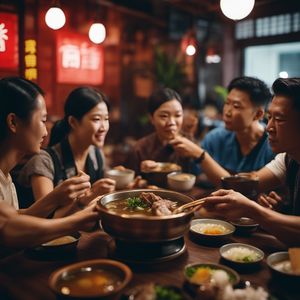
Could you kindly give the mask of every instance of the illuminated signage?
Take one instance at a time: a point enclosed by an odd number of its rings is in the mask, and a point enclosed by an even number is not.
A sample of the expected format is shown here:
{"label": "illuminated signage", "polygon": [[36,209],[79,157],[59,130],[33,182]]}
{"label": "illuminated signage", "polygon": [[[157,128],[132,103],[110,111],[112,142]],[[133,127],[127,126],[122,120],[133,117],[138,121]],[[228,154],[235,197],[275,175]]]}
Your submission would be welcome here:
{"label": "illuminated signage", "polygon": [[18,18],[16,14],[0,12],[0,69],[16,69],[19,67],[18,46]]}
{"label": "illuminated signage", "polygon": [[25,41],[25,54],[24,58],[25,66],[25,78],[29,80],[37,80],[38,75],[37,66],[37,44],[36,40],[32,39],[28,39],[26,40]]}
{"label": "illuminated signage", "polygon": [[102,46],[96,45],[90,42],[87,36],[75,33],[68,32],[62,31],[64,32],[57,32],[57,43],[56,50],[57,60],[56,58],[57,66],[57,81],[60,83],[85,84],[98,85],[103,83],[104,59],[104,55]]}

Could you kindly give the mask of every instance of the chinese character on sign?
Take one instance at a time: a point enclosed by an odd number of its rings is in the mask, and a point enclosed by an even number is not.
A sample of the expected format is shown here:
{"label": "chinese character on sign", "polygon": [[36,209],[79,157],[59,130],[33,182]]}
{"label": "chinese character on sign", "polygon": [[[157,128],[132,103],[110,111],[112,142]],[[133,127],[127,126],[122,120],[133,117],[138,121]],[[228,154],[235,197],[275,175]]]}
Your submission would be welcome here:
{"label": "chinese character on sign", "polygon": [[8,32],[8,29],[5,28],[5,24],[3,23],[1,24],[0,25],[0,52],[5,52],[6,48],[6,40],[8,40],[8,37],[6,33]]}
{"label": "chinese character on sign", "polygon": [[38,75],[37,68],[37,54],[36,56],[37,50],[37,45],[36,40],[32,39],[27,39],[29,40],[25,40],[25,54],[24,58],[25,64],[25,78],[29,80],[37,80],[37,73]]}
{"label": "chinese character on sign", "polygon": [[37,65],[37,59],[36,55],[32,54],[28,54],[26,55],[25,56],[25,63],[26,67],[36,67]]}
{"label": "chinese character on sign", "polygon": [[32,39],[28,39],[30,40],[25,40],[25,53],[35,54],[36,52],[36,41]]}
{"label": "chinese character on sign", "polygon": [[80,52],[79,47],[78,47],[74,45],[65,45],[60,48],[60,49],[62,53],[62,64],[64,68],[80,68]]}
{"label": "chinese character on sign", "polygon": [[37,68],[26,68],[25,71],[25,78],[29,80],[37,80]]}
{"label": "chinese character on sign", "polygon": [[18,18],[17,14],[4,12],[0,12],[0,69],[11,70],[17,71],[19,64],[19,47],[18,49],[19,44],[18,40],[19,36],[18,29]]}
{"label": "chinese character on sign", "polygon": [[81,65],[82,69],[95,70],[96,70],[99,68],[101,56],[97,50],[97,48],[95,47],[87,47],[87,45],[85,43],[81,48]]}
{"label": "chinese character on sign", "polygon": [[60,83],[91,84],[97,85],[103,83],[104,71],[104,60],[103,47],[99,45],[96,46],[90,42],[88,38],[84,35],[72,32],[65,31],[57,32],[56,58],[57,56],[57,81]]}

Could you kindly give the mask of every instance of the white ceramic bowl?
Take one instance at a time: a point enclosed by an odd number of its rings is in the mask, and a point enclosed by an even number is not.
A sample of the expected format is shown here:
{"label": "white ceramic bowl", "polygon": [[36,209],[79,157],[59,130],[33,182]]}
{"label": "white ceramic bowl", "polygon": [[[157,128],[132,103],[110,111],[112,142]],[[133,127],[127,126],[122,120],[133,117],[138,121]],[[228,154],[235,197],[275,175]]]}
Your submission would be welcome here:
{"label": "white ceramic bowl", "polygon": [[173,190],[182,192],[191,190],[195,184],[196,176],[192,174],[179,172],[171,172],[173,173],[169,173],[167,176],[168,187]]}
{"label": "white ceramic bowl", "polygon": [[272,254],[267,257],[267,263],[273,274],[292,279],[293,278],[297,278],[298,282],[300,282],[300,274],[296,273],[298,274],[292,272],[290,263],[289,254],[286,250],[281,252],[277,252]]}
{"label": "white ceramic bowl", "polygon": [[191,237],[198,242],[206,244],[218,244],[223,243],[228,240],[235,230],[235,227],[231,224],[225,221],[216,219],[195,219],[191,221],[190,233]]}
{"label": "white ceramic bowl", "polygon": [[224,245],[220,249],[220,254],[222,258],[233,266],[243,267],[246,266],[253,266],[258,264],[263,260],[264,256],[264,252],[258,248],[255,247],[251,245],[240,243],[232,243]]}
{"label": "white ceramic bowl", "polygon": [[133,170],[129,169],[120,170],[116,169],[112,169],[105,172],[106,176],[106,177],[110,178],[116,181],[116,189],[125,189],[129,183],[133,181],[134,179],[135,173]]}

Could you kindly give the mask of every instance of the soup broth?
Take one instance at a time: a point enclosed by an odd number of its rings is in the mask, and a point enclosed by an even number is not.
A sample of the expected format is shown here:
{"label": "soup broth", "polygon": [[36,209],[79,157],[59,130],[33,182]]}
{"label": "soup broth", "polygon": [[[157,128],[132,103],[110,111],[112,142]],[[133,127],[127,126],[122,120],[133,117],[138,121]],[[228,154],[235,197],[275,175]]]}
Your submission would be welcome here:
{"label": "soup broth", "polygon": [[174,179],[180,181],[186,181],[191,179],[191,176],[187,174],[181,173],[183,174],[177,174],[171,177]]}
{"label": "soup broth", "polygon": [[[111,211],[120,214],[139,215],[152,216],[163,215],[167,215],[172,214],[172,212],[178,205],[178,203],[170,200],[160,198],[160,197],[152,193],[144,193],[137,197],[133,197],[125,199],[118,200],[112,201],[106,204],[106,208]],[[148,195],[150,198],[147,199]]]}
{"label": "soup broth", "polygon": [[102,269],[93,269],[90,271],[86,271],[70,274],[60,280],[58,284],[58,289],[61,293],[65,295],[78,296],[95,296],[112,292],[119,286],[121,285],[122,279],[120,275],[108,270]]}
{"label": "soup broth", "polygon": [[286,259],[288,260],[282,260],[284,261],[277,262],[273,264],[274,269],[278,270],[278,271],[286,273],[293,274],[293,270],[292,269],[290,260]]}
{"label": "soup broth", "polygon": [[121,199],[123,200],[118,200],[112,201],[107,204],[106,203],[106,208],[110,210],[119,214],[142,215],[151,216],[155,215],[152,212],[152,208],[149,206],[140,206],[132,207],[129,205],[128,204],[128,199]]}

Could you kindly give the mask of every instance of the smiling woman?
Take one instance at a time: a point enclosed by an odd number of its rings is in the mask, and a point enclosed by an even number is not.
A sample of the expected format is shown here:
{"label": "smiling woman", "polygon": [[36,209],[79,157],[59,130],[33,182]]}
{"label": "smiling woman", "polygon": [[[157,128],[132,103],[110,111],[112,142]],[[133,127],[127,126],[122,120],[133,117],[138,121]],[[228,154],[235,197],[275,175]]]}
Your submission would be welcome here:
{"label": "smiling woman", "polygon": [[85,173],[89,175],[92,186],[91,190],[87,193],[76,196],[78,206],[75,204],[69,208],[71,212],[88,203],[92,199],[101,194],[113,191],[115,188],[115,181],[108,178],[103,178],[103,156],[100,151],[104,144],[105,138],[109,128],[109,105],[106,96],[96,89],[87,87],[81,87],[72,91],[66,100],[64,108],[65,115],[63,119],[55,124],[52,130],[49,144],[51,147],[32,158],[23,168],[18,178],[18,182],[23,186],[27,187],[32,186],[34,198],[37,199],[49,193],[57,185],[66,179],[76,175],[82,176]]}
{"label": "smiling woman", "polygon": [[13,182],[10,175],[11,170],[26,156],[38,153],[42,142],[47,133],[45,125],[46,115],[46,109],[42,90],[35,84],[22,78],[17,77],[1,78],[0,83],[1,104],[0,115],[0,222],[0,256],[10,253],[13,247],[27,247],[34,246],[66,234],[86,228],[86,224],[97,219],[98,215],[94,210],[93,206],[71,217],[64,218],[59,220],[50,220],[39,218],[49,216],[57,207],[73,202],[68,196],[69,191],[72,191],[71,184],[79,183],[79,191],[84,190],[85,182],[78,178],[66,182],[58,187],[51,193],[27,209],[17,211],[18,207],[18,200]]}

